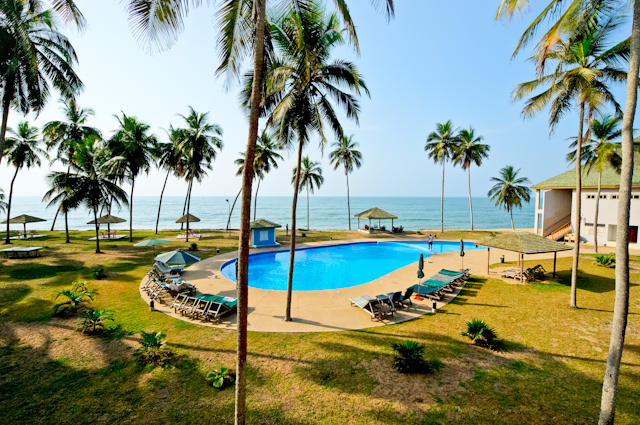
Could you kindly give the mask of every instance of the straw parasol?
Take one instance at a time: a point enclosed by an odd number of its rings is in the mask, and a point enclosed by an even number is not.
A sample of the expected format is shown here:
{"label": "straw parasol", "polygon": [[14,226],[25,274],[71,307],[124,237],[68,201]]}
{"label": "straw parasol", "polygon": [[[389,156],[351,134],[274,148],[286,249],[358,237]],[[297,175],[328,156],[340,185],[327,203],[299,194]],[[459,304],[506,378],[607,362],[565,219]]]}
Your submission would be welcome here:
{"label": "straw parasol", "polygon": [[523,263],[525,254],[554,253],[553,275],[555,278],[556,268],[557,252],[573,249],[570,246],[529,232],[509,232],[486,238],[479,241],[478,245],[486,246],[488,250],[487,274],[489,274],[490,248],[496,248],[519,253],[521,262],[521,273],[524,269]]}
{"label": "straw parasol", "polygon": [[398,218],[398,217],[388,212],[376,207],[374,207],[357,214],[353,216],[358,219],[358,228],[360,219],[365,219],[369,220],[369,225],[371,228],[371,219],[377,219],[380,226],[380,220],[385,219],[390,219],[392,227],[393,229],[393,220]]}
{"label": "straw parasol", "polygon": [[176,223],[189,223],[200,222],[200,219],[197,217],[191,214],[186,214],[176,220]]}
{"label": "straw parasol", "polygon": [[[11,224],[23,224],[24,228],[24,232],[26,235],[26,224],[28,223],[43,222],[47,220],[43,219],[25,214],[21,214],[23,215],[20,215],[10,219],[9,222]],[[8,220],[4,220],[1,224],[6,224]]]}
{"label": "straw parasol", "polygon": [[200,261],[200,257],[199,257],[180,249],[163,253],[155,257],[155,260],[160,261],[166,264],[180,265],[192,263]]}
{"label": "straw parasol", "polygon": [[126,220],[122,218],[108,214],[98,218],[97,220],[92,220],[86,223],[89,224],[101,224],[116,224],[126,222]]}

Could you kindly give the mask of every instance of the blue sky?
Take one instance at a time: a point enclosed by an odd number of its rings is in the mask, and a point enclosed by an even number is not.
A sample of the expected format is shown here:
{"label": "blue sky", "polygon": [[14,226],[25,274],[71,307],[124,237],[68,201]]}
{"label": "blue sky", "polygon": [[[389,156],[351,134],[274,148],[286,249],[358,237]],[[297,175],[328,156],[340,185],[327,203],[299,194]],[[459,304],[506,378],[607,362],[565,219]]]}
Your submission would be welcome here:
{"label": "blue sky", "polygon": [[[356,62],[371,91],[371,99],[361,98],[360,126],[344,120],[345,133],[353,134],[364,156],[364,165],[350,177],[351,196],[439,196],[441,168],[427,159],[424,150],[425,139],[436,123],[450,119],[458,126],[473,126],[491,147],[490,156],[481,167],[471,169],[473,196],[485,196],[492,177],[506,164],[517,166],[534,183],[566,170],[567,139],[577,133],[577,113],[568,114],[552,136],[548,136],[547,111],[525,121],[520,117],[522,102],[512,103],[510,95],[516,84],[534,78],[534,66],[525,60],[530,49],[512,61],[511,54],[518,37],[536,10],[532,9],[509,22],[493,20],[498,1],[451,0],[447,1],[427,0],[397,1],[396,17],[389,23],[364,0],[350,1],[361,44],[361,55],[357,57],[349,46],[336,51],[336,57],[352,59]],[[97,111],[92,123],[110,137],[117,123],[113,115],[121,110],[149,123],[157,136],[164,138],[169,124],[181,124],[176,113],[186,113],[187,105],[210,112],[212,120],[223,127],[225,145],[207,178],[194,188],[194,196],[236,194],[240,184],[233,162],[246,143],[247,119],[238,102],[238,85],[232,85],[227,91],[224,78],[214,75],[217,65],[215,7],[196,9],[186,21],[186,29],[172,47],[164,52],[150,54],[133,35],[128,25],[124,2],[110,1],[77,0],[89,23],[88,29],[80,33],[65,27],[77,51],[80,61],[78,72],[86,86],[78,102]],[[262,195],[291,195],[290,178],[295,159],[294,152],[285,152],[285,160],[261,185]],[[315,140],[304,153],[322,162],[326,182],[317,195],[338,196],[345,194],[344,173],[330,168],[327,152],[322,156]],[[22,172],[15,184],[17,194],[41,196],[46,189],[45,177],[50,168],[47,164],[41,168]],[[466,196],[466,173],[449,165],[446,170],[446,195]],[[140,195],[158,195],[164,175],[155,170],[137,180],[136,193]],[[61,118],[60,105],[53,99],[37,118],[29,116],[39,126],[53,119]],[[0,185],[7,193],[12,171],[4,161],[0,168]],[[186,183],[170,178],[166,194],[173,195],[184,194]],[[614,90],[620,103],[624,104],[625,87],[620,85]],[[22,119],[16,112],[11,112],[10,126]]]}

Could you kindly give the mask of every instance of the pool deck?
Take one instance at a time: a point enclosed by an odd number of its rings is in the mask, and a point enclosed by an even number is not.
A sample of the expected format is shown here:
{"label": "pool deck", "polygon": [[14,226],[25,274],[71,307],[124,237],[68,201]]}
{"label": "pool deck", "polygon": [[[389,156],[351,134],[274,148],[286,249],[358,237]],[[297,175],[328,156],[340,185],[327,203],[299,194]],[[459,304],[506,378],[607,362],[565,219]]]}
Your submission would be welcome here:
{"label": "pool deck", "polygon": [[[367,283],[351,287],[328,290],[306,291],[293,291],[291,310],[293,321],[287,322],[283,320],[286,302],[286,291],[279,291],[254,288],[249,287],[249,299],[248,330],[260,332],[323,332],[361,329],[406,321],[431,313],[432,301],[425,298],[422,302],[413,300],[413,307],[406,309],[398,310],[392,318],[380,322],[371,320],[369,315],[357,307],[350,305],[349,298],[366,295],[372,296],[405,289],[417,283],[417,261]],[[222,276],[220,269],[223,263],[236,257],[236,252],[230,252],[206,259],[189,267],[183,274],[183,279],[195,285],[199,292],[232,297],[236,297],[235,283]],[[426,278],[436,273],[442,268],[458,270],[462,266],[458,251],[432,255],[424,260],[424,273]],[[483,249],[465,251],[464,268],[470,268],[472,275],[486,276],[487,268],[487,251]],[[155,307],[158,312],[201,325],[236,330],[236,314],[227,315],[221,323],[215,324],[191,319],[172,312],[166,304],[156,302]],[[345,241],[331,241],[303,244],[298,244],[298,248],[358,242],[372,242],[371,238]],[[505,255],[507,261],[517,261],[517,253],[491,249],[491,263],[496,263],[501,255]],[[437,303],[438,310],[442,309],[458,294],[459,289]],[[549,258],[554,254],[526,255],[526,260]],[[252,250],[251,253],[286,249],[286,247]],[[140,289],[141,297],[148,303],[148,296]],[[558,253],[558,257],[571,255],[571,251]],[[384,238],[385,242],[392,241]]]}

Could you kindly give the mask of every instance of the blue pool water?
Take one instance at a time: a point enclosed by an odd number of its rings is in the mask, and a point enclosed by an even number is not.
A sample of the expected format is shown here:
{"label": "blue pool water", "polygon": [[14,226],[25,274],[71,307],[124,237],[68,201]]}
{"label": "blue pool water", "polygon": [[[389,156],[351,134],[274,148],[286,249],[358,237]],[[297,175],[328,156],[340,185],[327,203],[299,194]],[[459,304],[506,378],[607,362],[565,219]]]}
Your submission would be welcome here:
{"label": "blue pool water", "polygon": [[[399,241],[397,242],[366,242],[297,249],[295,257],[293,289],[297,291],[336,289],[364,284],[418,260],[420,253],[424,254],[425,258],[436,253],[459,251],[460,242],[434,241],[433,250],[429,249],[426,241]],[[287,284],[289,257],[289,250],[280,250],[249,255],[249,286],[257,288],[275,290],[287,290]],[[223,264],[221,271],[223,276],[235,282],[235,259]],[[465,250],[477,249],[475,243],[464,243]]]}

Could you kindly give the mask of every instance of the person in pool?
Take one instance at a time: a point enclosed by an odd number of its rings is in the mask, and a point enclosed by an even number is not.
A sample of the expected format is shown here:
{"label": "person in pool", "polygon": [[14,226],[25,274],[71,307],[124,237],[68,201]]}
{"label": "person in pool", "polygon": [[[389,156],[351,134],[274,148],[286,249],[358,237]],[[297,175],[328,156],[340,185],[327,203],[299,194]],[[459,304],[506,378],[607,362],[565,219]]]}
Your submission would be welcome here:
{"label": "person in pool", "polygon": [[428,241],[428,246],[431,251],[433,247],[433,235],[431,234],[429,234]]}

